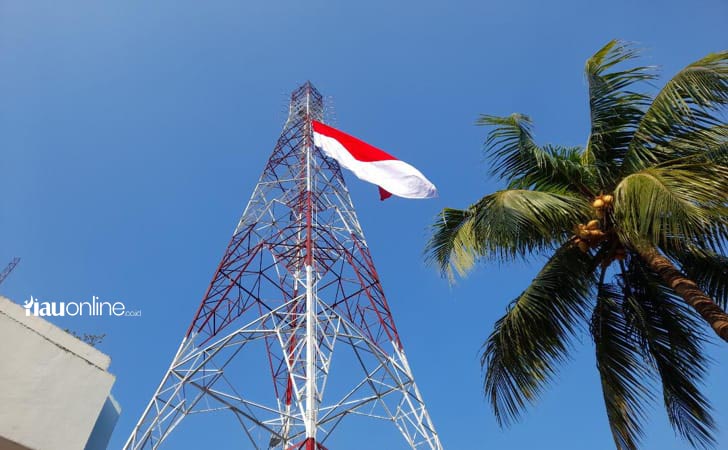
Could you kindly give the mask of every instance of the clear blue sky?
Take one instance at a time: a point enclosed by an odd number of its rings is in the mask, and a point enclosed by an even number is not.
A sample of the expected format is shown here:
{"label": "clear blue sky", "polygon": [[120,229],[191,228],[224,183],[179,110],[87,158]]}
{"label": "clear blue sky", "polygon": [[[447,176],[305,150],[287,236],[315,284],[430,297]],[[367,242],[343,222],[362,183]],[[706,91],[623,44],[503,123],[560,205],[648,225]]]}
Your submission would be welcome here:
{"label": "clear blue sky", "polygon": [[[517,111],[532,115],[539,142],[584,145],[588,128],[586,88],[582,70],[585,59],[612,37],[638,42],[645,50],[644,62],[661,65],[665,77],[709,52],[728,48],[728,4],[723,0],[614,2],[556,1],[401,2],[265,1],[196,1],[0,0],[0,265],[16,254],[24,259],[0,291],[19,302],[32,295],[49,300],[118,299],[144,312],[142,318],[66,319],[56,323],[83,332],[108,333],[100,348],[112,357],[111,371],[118,377],[113,392],[124,408],[110,447],[120,447],[158,383],[186,329],[284,122],[287,94],[307,78],[333,100],[338,126],[416,165],[438,185],[442,197],[433,201],[378,200],[376,188],[348,177],[350,189],[414,372],[444,444],[447,449],[612,449],[589,338],[585,336],[556,383],[521,424],[500,430],[480,391],[479,347],[508,303],[529,281],[538,267],[519,265],[482,267],[452,288],[422,261],[428,225],[443,206],[464,206],[499,186],[487,176],[480,149],[486,130],[472,126],[478,113],[505,114]],[[239,448],[237,429],[194,418],[184,422],[174,448]],[[714,403],[724,449],[728,444],[728,347],[714,345],[709,352],[715,360],[706,390]],[[658,408],[647,428],[644,449],[664,450],[688,448],[674,437],[663,411]],[[369,448],[356,427],[331,446],[332,450]],[[400,449],[404,442],[397,440],[377,448]],[[218,428],[232,433],[212,436]]]}

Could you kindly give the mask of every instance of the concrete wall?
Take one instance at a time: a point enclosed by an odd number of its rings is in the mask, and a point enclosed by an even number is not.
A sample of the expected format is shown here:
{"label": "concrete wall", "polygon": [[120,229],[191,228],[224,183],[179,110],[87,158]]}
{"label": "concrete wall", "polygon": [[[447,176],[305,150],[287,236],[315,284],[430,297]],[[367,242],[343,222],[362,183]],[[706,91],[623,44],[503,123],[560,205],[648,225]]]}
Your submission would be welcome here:
{"label": "concrete wall", "polygon": [[121,412],[120,406],[111,395],[106,400],[104,405],[98,417],[84,450],[99,450],[106,449]]}
{"label": "concrete wall", "polygon": [[5,298],[0,296],[0,450],[25,448],[35,450],[79,450],[84,449],[108,397],[115,378],[107,370],[111,358],[39,317],[25,316],[25,309]]}

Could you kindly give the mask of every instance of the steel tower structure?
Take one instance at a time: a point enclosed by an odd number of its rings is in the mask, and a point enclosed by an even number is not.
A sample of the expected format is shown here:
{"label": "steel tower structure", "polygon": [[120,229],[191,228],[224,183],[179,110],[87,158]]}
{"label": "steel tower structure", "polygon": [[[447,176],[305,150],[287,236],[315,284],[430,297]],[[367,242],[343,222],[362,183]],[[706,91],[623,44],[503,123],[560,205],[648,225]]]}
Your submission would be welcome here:
{"label": "steel tower structure", "polygon": [[[125,449],[156,449],[187,415],[228,409],[242,426],[241,437],[257,449],[306,450],[325,449],[327,439],[345,417],[356,415],[388,420],[399,429],[408,448],[441,450],[441,445],[412,374],[338,163],[313,146],[311,120],[323,120],[322,95],[308,82],[292,92],[288,119],[197,311],[167,372],[127,441]],[[269,370],[273,383],[265,389],[245,383],[251,365],[239,366],[245,353],[258,358],[253,370]]]}

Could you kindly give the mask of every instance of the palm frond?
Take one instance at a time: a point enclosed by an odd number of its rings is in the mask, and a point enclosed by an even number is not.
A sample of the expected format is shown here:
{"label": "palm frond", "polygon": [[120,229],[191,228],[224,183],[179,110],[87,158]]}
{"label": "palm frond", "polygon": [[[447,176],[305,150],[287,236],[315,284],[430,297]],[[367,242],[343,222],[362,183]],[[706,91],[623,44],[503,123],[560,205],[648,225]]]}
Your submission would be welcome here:
{"label": "palm frond", "polygon": [[673,428],[694,447],[709,448],[715,444],[715,425],[707,398],[702,393],[700,387],[705,375],[708,363],[702,348],[705,338],[701,325],[693,311],[687,308],[682,300],[676,297],[670,289],[663,285],[660,278],[648,268],[640,258],[631,258],[628,269],[623,273],[622,281],[628,300],[625,304],[625,316],[629,318],[632,330],[642,343],[645,356],[651,362],[662,385],[664,405]]}
{"label": "palm frond", "polygon": [[495,328],[485,343],[481,361],[485,374],[484,391],[491,404],[500,425],[507,425],[519,418],[526,406],[536,401],[545,386],[557,371],[557,366],[568,358],[569,342],[582,321],[587,322],[586,312],[589,308],[590,297],[595,281],[594,273],[595,259],[592,255],[583,253],[571,243],[567,243],[556,251],[524,292],[511,303],[505,315],[496,323]]}
{"label": "palm frond", "polygon": [[507,180],[510,189],[520,189],[533,188],[546,191],[563,190],[594,196],[593,181],[594,177],[589,168],[581,163],[581,149],[574,147],[565,147],[551,146],[539,147],[533,140],[531,129],[531,118],[521,114],[513,114],[505,117],[482,115],[476,123],[479,125],[495,127],[489,133],[485,143],[486,154],[491,160],[491,174]]}
{"label": "palm frond", "polygon": [[578,147],[563,147],[551,145],[542,146],[543,155],[533,166],[518,179],[511,182],[510,188],[531,188],[535,190],[553,192],[566,191],[581,194],[588,197],[594,197],[599,190],[600,186],[592,168],[583,164],[582,159],[582,149]]}
{"label": "palm frond", "polygon": [[532,122],[529,116],[517,113],[503,117],[487,115],[483,115],[476,121],[477,125],[494,127],[488,134],[484,145],[486,154],[491,160],[491,175],[510,181],[519,178],[531,169],[532,164],[542,158],[542,151],[534,141],[531,130]]}
{"label": "palm frond", "polygon": [[480,251],[481,245],[476,239],[473,230],[473,209],[462,210],[445,208],[432,226],[432,236],[425,250],[428,261],[436,265],[442,273],[446,275],[450,281],[454,281],[455,274],[463,276],[472,268]]}
{"label": "palm frond", "polygon": [[585,162],[594,166],[598,172],[603,186],[608,190],[617,175],[618,165],[626,154],[635,130],[649,104],[650,96],[632,90],[636,83],[649,81],[655,78],[652,68],[643,66],[621,69],[617,67],[634,59],[639,53],[627,43],[614,40],[608,43],[588,60],[584,68],[589,88],[589,100],[591,115],[591,130],[588,143],[583,156]]}
{"label": "palm frond", "polygon": [[525,190],[502,190],[486,196],[466,210],[445,209],[434,223],[432,237],[425,249],[430,261],[438,266],[441,271],[452,278],[454,272],[462,275],[471,268],[477,257],[509,260],[556,247],[566,240],[575,224],[585,220],[590,211],[588,202],[581,198],[569,195]]}
{"label": "palm frond", "polygon": [[716,134],[720,134],[720,137],[715,137],[715,141],[719,141],[718,145],[708,148],[705,155],[705,159],[716,164],[724,166],[728,166],[728,124],[719,127],[715,127],[710,131]]}
{"label": "palm frond", "polygon": [[598,289],[597,303],[592,316],[591,331],[595,343],[597,367],[599,371],[607,414],[615,445],[618,450],[636,450],[643,435],[643,425],[645,418],[645,402],[652,399],[650,390],[646,386],[644,380],[649,371],[643,360],[640,347],[630,331],[623,310],[624,296],[618,286],[609,284],[601,284]]}
{"label": "palm frond", "polygon": [[689,141],[691,147],[709,149],[725,141],[725,134],[710,132],[724,125],[721,114],[728,103],[728,50],[707,55],[707,56],[684,68],[669,81],[656,96],[640,123],[624,161],[623,173],[628,174],[653,164],[669,160],[682,152],[671,144]]}
{"label": "palm frond", "polygon": [[669,252],[689,244],[712,250],[720,249],[728,236],[728,218],[725,205],[728,200],[728,167],[708,163],[684,164],[679,162],[643,169],[624,178],[615,189],[614,218],[621,240],[637,247],[640,241],[646,239]]}
{"label": "palm frond", "polygon": [[669,161],[680,160],[694,162],[709,162],[726,166],[728,163],[728,125],[722,124],[716,126],[692,130],[682,134],[662,143],[655,143],[654,153],[660,155],[670,155]]}

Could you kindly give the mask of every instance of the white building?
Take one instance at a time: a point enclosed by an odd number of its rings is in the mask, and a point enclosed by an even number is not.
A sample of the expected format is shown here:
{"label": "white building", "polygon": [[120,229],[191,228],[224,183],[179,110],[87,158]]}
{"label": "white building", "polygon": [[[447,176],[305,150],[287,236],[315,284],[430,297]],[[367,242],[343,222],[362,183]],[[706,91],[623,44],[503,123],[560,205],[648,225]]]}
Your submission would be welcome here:
{"label": "white building", "polygon": [[110,363],[109,357],[40,317],[26,316],[26,309],[0,296],[0,450],[105,450],[121,410],[110,394],[115,377],[107,371]]}

